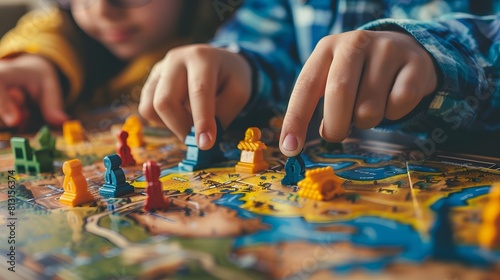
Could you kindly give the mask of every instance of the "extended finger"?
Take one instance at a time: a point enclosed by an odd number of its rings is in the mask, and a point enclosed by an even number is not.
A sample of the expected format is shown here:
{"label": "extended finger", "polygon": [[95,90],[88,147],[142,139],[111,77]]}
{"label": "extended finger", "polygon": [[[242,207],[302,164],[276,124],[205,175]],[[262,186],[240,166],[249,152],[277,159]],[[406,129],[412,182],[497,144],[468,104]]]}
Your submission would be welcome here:
{"label": "extended finger", "polygon": [[283,154],[290,157],[295,156],[301,151],[304,144],[308,126],[319,100],[324,93],[328,70],[332,59],[332,52],[330,47],[324,45],[328,42],[320,43],[305,64],[299,76],[292,92],[284,119],[280,139],[280,148]]}
{"label": "extended finger", "polygon": [[40,109],[45,121],[50,124],[59,126],[65,121],[69,119],[67,115],[64,110],[64,103],[62,95],[62,91],[59,82],[54,72],[54,76],[51,75],[43,79],[42,84],[42,92],[40,96]]}
{"label": "extended finger", "polygon": [[20,109],[18,105],[11,99],[9,97],[6,86],[0,85],[0,118],[4,124],[8,127],[13,127],[19,124],[21,120]]}
{"label": "extended finger", "polygon": [[211,61],[210,56],[205,56],[200,59],[192,60],[187,65],[189,102],[196,134],[197,143],[199,148],[205,150],[211,148],[215,142],[216,135],[215,112],[215,99],[217,87],[217,72],[218,66],[216,62],[214,63]]}

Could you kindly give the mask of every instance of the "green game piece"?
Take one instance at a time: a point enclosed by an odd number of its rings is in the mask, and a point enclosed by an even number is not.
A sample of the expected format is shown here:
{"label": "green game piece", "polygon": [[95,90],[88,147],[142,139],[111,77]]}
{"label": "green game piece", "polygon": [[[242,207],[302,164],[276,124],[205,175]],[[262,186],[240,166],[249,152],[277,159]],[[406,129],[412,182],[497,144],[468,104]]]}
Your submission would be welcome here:
{"label": "green game piece", "polygon": [[42,149],[35,151],[32,149],[27,139],[19,137],[12,137],[11,140],[11,145],[13,153],[15,157],[15,168],[17,173],[26,173],[34,175],[41,173],[49,172],[53,172],[53,159],[51,153],[48,149]]}
{"label": "green game piece", "polygon": [[36,136],[36,138],[40,145],[41,149],[46,149],[50,151],[52,158],[54,158],[56,153],[56,147],[55,149],[56,143],[56,138],[52,135],[48,126],[43,126],[38,132]]}

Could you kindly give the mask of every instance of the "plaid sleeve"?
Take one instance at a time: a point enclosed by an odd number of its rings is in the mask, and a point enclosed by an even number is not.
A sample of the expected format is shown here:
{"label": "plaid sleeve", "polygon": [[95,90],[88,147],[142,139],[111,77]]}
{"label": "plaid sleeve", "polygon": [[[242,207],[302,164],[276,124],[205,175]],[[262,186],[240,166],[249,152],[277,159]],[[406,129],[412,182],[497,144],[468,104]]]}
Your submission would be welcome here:
{"label": "plaid sleeve", "polygon": [[257,110],[264,109],[268,110],[274,108],[282,111],[288,100],[292,84],[299,70],[300,66],[295,45],[295,34],[289,6],[287,0],[248,0],[240,7],[232,19],[219,30],[211,44],[217,47],[223,47],[231,51],[239,53],[246,57],[253,69],[252,98],[240,116],[244,116],[251,111],[253,116]]}
{"label": "plaid sleeve", "polygon": [[475,17],[467,14],[452,14],[431,22],[425,22],[410,20],[383,19],[368,24],[360,28],[371,30],[405,30],[417,40],[434,58],[440,69],[440,80],[437,91],[427,103],[426,113],[412,112],[412,118],[396,124],[395,129],[403,129],[416,123],[424,123],[423,119],[432,119],[454,130],[469,130],[500,131],[500,16]]}

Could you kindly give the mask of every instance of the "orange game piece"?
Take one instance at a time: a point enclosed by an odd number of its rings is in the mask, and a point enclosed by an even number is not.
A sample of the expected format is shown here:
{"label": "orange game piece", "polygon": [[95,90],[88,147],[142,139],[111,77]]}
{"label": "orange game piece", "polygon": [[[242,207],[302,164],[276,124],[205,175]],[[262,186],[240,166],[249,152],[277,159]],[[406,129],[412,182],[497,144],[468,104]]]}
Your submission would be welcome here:
{"label": "orange game piece", "polygon": [[150,160],[143,164],[143,172],[146,178],[147,182],[146,194],[147,194],[146,202],[144,206],[144,210],[149,211],[153,210],[164,209],[168,207],[169,201],[167,197],[164,197],[162,190],[162,184],[159,179],[160,169],[156,162]]}
{"label": "orange game piece", "polygon": [[269,164],[265,161],[264,162],[263,150],[267,149],[267,147],[264,143],[260,141],[261,135],[261,130],[255,127],[251,127],[246,130],[245,135],[245,139],[238,144],[237,148],[241,150],[240,160],[235,167],[236,172],[252,173],[256,173],[263,170],[269,168]]}
{"label": "orange game piece", "polygon": [[73,145],[81,142],[84,140],[84,136],[83,129],[81,122],[77,120],[71,120],[69,121],[65,121],[63,124],[63,136],[65,140],[68,145]]}
{"label": "orange game piece", "polygon": [[129,137],[127,141],[128,146],[132,148],[135,148],[140,147],[144,145],[143,134],[143,127],[142,123],[140,119],[137,115],[130,115],[126,120],[123,126],[122,125],[122,130],[126,131],[129,135]]}
{"label": "orange game piece", "polygon": [[301,188],[298,192],[297,195],[301,197],[308,198],[316,200],[323,200],[323,201],[332,199],[335,196],[344,192],[342,186],[342,180],[338,176],[334,174],[334,169],[330,166],[319,168],[311,170],[306,171],[305,178],[296,184]]}
{"label": "orange game piece", "polygon": [[89,202],[94,200],[93,195],[89,192],[87,183],[85,178],[82,173],[82,167],[81,163],[78,159],[75,159],[64,162],[62,169],[65,175],[63,183],[64,192],[59,201],[64,204],[74,207],[83,203]]}
{"label": "orange game piece", "polygon": [[489,194],[489,201],[485,206],[482,213],[482,223],[479,229],[478,237],[480,246],[486,249],[493,249],[500,248],[500,184],[496,184],[491,187]]}
{"label": "orange game piece", "polygon": [[131,153],[131,149],[130,148],[127,144],[127,139],[129,135],[127,132],[122,130],[118,135],[119,142],[117,144],[117,153],[120,157],[122,161],[121,167],[129,166],[133,166],[137,163],[136,162]]}

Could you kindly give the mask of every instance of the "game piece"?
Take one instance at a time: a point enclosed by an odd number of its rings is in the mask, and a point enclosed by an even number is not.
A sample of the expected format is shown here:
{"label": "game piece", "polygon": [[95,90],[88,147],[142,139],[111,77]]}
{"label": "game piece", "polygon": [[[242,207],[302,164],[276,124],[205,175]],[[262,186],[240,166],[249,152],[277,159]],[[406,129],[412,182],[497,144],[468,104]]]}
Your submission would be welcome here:
{"label": "game piece", "polygon": [[93,201],[94,199],[93,195],[89,192],[87,183],[85,178],[82,173],[82,165],[79,159],[74,159],[64,162],[62,169],[65,175],[63,183],[64,192],[62,196],[60,197],[59,202],[73,207],[88,202]]}
{"label": "game piece", "polygon": [[489,199],[482,212],[482,223],[479,229],[478,237],[480,246],[486,249],[491,249],[489,250],[500,248],[500,184],[496,184],[490,187],[490,191],[488,195]]}
{"label": "game piece", "polygon": [[136,162],[132,155],[131,150],[127,143],[127,139],[129,135],[126,131],[122,130],[118,135],[119,142],[117,144],[117,152],[120,157],[122,161],[122,162],[121,166],[124,167],[129,166],[133,166],[137,163]]}
{"label": "game piece", "polygon": [[438,260],[457,260],[456,247],[453,234],[453,230],[452,223],[450,217],[450,205],[444,199],[443,202],[434,209],[436,215],[434,224],[430,232],[431,233],[432,251],[431,253],[434,258]]}
{"label": "game piece", "polygon": [[342,180],[338,176],[334,174],[334,169],[330,166],[318,168],[306,171],[305,178],[297,183],[300,188],[297,194],[298,196],[315,200],[322,200],[324,201],[332,199],[335,196],[344,192],[342,185]]}
{"label": "game piece", "polygon": [[246,130],[244,140],[240,141],[237,147],[241,152],[240,160],[235,167],[236,172],[252,173],[256,173],[263,170],[269,168],[269,164],[264,160],[263,150],[267,149],[267,147],[264,143],[260,141],[261,137],[261,130],[255,127],[251,127]]}
{"label": "game piece", "polygon": [[39,142],[41,149],[45,149],[49,150],[53,160],[56,150],[55,146],[56,144],[56,138],[52,135],[48,126],[44,125],[38,132],[36,136],[37,141]]}
{"label": "game piece", "polygon": [[144,145],[143,134],[143,126],[139,116],[138,116],[134,114],[134,115],[129,116],[125,121],[124,125],[122,126],[122,130],[126,131],[129,135],[129,138],[127,139],[127,143],[129,147],[134,148],[140,147]]}
{"label": "game piece", "polygon": [[26,138],[16,137],[12,137],[10,141],[12,150],[15,158],[15,162],[14,162],[16,173],[27,173],[33,175],[46,172],[53,172],[53,159],[49,150],[47,149],[33,150],[30,145]]}
{"label": "game piece", "polygon": [[143,164],[143,172],[145,176],[147,181],[147,185],[146,192],[147,196],[146,201],[144,206],[144,210],[149,211],[154,210],[163,209],[167,208],[169,203],[168,198],[164,196],[162,188],[162,184],[159,179],[160,173],[160,169],[156,162],[149,160]]}
{"label": "game piece", "polygon": [[216,120],[217,128],[217,132],[215,144],[211,149],[207,150],[202,150],[197,147],[196,143],[194,125],[191,129],[191,133],[187,136],[185,140],[185,144],[187,147],[186,158],[180,162],[178,166],[180,171],[192,172],[198,170],[207,168],[215,164],[225,161],[226,159],[222,151],[219,146],[222,139],[223,132],[223,128],[217,118]]}
{"label": "game piece", "polygon": [[294,157],[289,157],[286,162],[284,168],[286,173],[284,177],[281,182],[283,186],[290,186],[295,185],[305,177],[305,164],[303,159],[300,154]]}
{"label": "game piece", "polygon": [[134,187],[127,183],[124,171],[120,166],[122,162],[120,157],[116,153],[108,156],[104,157],[103,161],[106,168],[105,177],[105,184],[99,189],[99,193],[103,198],[119,197],[124,195],[129,194],[134,192]]}
{"label": "game piece", "polygon": [[82,142],[84,139],[83,128],[81,122],[77,120],[71,120],[69,121],[65,121],[63,124],[63,136],[67,145],[73,145]]}

